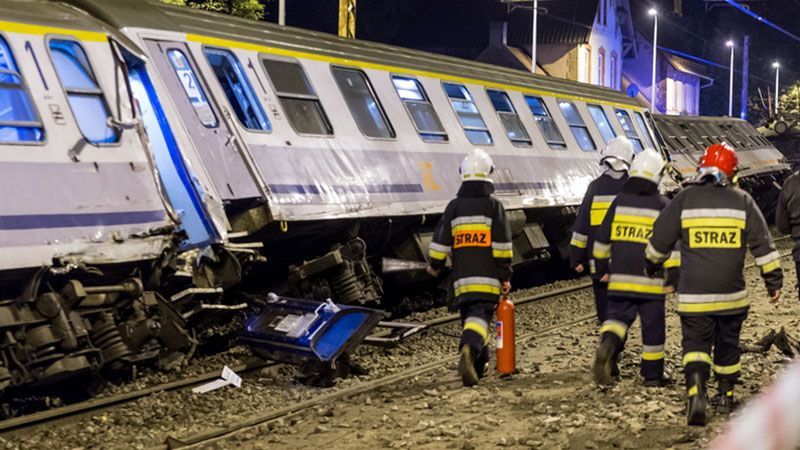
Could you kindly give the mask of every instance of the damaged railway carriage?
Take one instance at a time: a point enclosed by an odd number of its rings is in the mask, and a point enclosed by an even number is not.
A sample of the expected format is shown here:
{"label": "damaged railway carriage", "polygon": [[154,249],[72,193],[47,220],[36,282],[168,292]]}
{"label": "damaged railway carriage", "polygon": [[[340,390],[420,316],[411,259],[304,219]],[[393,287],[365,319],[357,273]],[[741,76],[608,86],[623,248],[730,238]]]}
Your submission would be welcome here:
{"label": "damaged railway carriage", "polygon": [[[626,135],[640,148],[654,145],[644,109],[631,99],[616,91],[469,61],[231,17],[147,1],[72,0],[74,4],[120,30],[147,52],[147,93],[161,104],[157,124],[170,133],[177,149],[164,149],[174,157],[159,163],[160,174],[168,173],[176,163],[191,173],[191,186],[200,202],[175,205],[187,214],[192,207],[205,225],[187,241],[191,245],[215,241],[237,253],[261,245],[271,274],[289,282],[295,295],[354,303],[379,299],[382,284],[364,259],[365,254],[425,260],[432,227],[461,182],[456,168],[469,147],[486,148],[495,161],[494,184],[513,225],[515,262],[545,257],[554,246],[566,244],[574,211],[590,181],[599,174],[598,152],[613,136]],[[137,94],[142,105],[149,100]]]}
{"label": "damaged railway carriage", "polygon": [[723,117],[699,117],[656,115],[654,118],[655,128],[664,148],[669,152],[674,168],[686,179],[694,174],[706,147],[712,144],[726,142],[737,150],[740,170],[737,175],[738,182],[741,187],[751,193],[764,214],[771,221],[773,217],[780,188],[784,178],[790,173],[790,166],[781,152],[776,148],[748,122],[740,119]]}
{"label": "damaged railway carriage", "polygon": [[174,251],[174,225],[169,206],[163,199],[147,149],[145,135],[137,124],[124,69],[117,55],[114,32],[90,17],[66,5],[42,1],[4,1],[0,3],[0,186],[2,197],[0,217],[0,392],[13,386],[45,384],[75,375],[157,358],[164,343],[176,350],[189,343],[181,328],[182,319],[150,289],[157,285],[163,259]]}

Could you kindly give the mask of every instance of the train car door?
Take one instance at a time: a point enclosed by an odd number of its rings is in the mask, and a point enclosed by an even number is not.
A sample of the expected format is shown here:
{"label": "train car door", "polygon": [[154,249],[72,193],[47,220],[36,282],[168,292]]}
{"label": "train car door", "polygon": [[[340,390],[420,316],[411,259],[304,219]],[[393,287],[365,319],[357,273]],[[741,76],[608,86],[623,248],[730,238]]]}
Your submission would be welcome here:
{"label": "train car door", "polygon": [[208,89],[197,71],[196,66],[186,45],[182,43],[146,40],[146,45],[156,69],[160,75],[187,131],[204,164],[205,169],[223,200],[233,200],[262,197],[258,184],[244,159],[235,146],[233,133],[217,106],[208,94]]}

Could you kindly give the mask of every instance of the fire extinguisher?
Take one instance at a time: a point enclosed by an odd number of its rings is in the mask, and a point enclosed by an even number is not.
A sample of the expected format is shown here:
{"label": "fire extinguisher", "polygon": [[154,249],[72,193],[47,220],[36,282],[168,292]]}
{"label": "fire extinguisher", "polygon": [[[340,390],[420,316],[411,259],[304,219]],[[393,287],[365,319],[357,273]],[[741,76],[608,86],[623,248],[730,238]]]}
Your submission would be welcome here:
{"label": "fire extinguisher", "polygon": [[497,373],[509,375],[516,373],[515,340],[514,317],[514,305],[509,296],[505,295],[501,299],[498,306],[497,313],[496,327],[497,331],[496,351],[497,355]]}

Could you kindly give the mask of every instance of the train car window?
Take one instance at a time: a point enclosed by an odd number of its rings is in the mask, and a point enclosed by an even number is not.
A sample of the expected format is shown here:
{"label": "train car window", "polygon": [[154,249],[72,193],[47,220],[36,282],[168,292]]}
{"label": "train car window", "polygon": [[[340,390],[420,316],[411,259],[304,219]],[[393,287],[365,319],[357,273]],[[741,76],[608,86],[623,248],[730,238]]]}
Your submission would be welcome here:
{"label": "train car window", "polygon": [[375,94],[365,73],[359,70],[337,67],[332,67],[332,73],[359,128],[365,136],[373,138],[394,138],[396,135],[381,104]]}
{"label": "train car window", "polygon": [[426,141],[431,142],[448,142],[448,136],[443,127],[443,126],[419,81],[413,78],[392,75],[392,79],[393,83],[411,118],[421,138]]}
{"label": "train car window", "polygon": [[616,134],[603,108],[599,105],[591,105],[590,103],[587,107],[606,144],[617,135]]}
{"label": "train car window", "polygon": [[525,96],[526,101],[540,130],[544,136],[545,140],[551,148],[558,149],[568,148],[561,133],[554,122],[542,98],[531,96]]}
{"label": "train car window", "polygon": [[266,59],[262,59],[262,63],[277,93],[279,100],[285,111],[288,119],[293,128],[300,134],[328,136],[333,135],[333,128],[313,87],[307,77],[303,68],[299,63]]}
{"label": "train car window", "polygon": [[217,127],[218,123],[217,119],[197,78],[194,70],[183,52],[176,49],[170,49],[167,54],[175,72],[180,81],[185,92],[199,119],[206,127],[213,128]]}
{"label": "train car window", "polygon": [[111,115],[105,100],[103,93],[98,84],[84,49],[76,41],[53,39],[48,42],[53,62],[61,83],[67,95],[70,106],[80,130],[87,141],[92,144],[112,144],[119,141],[119,132],[108,125],[108,119]]}
{"label": "train car window", "polygon": [[208,62],[212,69],[236,116],[243,126],[251,130],[271,132],[271,124],[264,111],[239,61],[233,53],[226,50],[211,48],[205,48],[204,53]]}
{"label": "train car window", "polygon": [[590,134],[589,130],[577,109],[574,103],[562,100],[558,100],[559,106],[575,138],[582,150],[587,151],[591,151],[596,150],[596,145]]}
{"label": "train car window", "polygon": [[472,144],[479,145],[491,145],[493,141],[492,137],[479,111],[466,87],[462,85],[450,83],[443,83],[444,90],[448,97],[464,130],[467,137]]}
{"label": "train car window", "polygon": [[487,94],[503,125],[507,133],[508,138],[514,146],[527,147],[532,147],[532,141],[517,113],[506,92],[495,90],[487,90]]}
{"label": "train car window", "polygon": [[634,119],[638,126],[641,134],[644,138],[647,147],[652,149],[656,148],[649,129],[643,116],[640,112],[634,111]]}
{"label": "train car window", "polygon": [[44,128],[11,53],[10,48],[5,40],[0,35],[0,142],[7,143],[32,143],[44,141]]}
{"label": "train car window", "polygon": [[637,133],[631,120],[630,116],[627,111],[618,109],[614,112],[616,112],[617,117],[622,127],[626,137],[631,141],[634,147],[635,152],[638,153],[643,150],[642,142]]}

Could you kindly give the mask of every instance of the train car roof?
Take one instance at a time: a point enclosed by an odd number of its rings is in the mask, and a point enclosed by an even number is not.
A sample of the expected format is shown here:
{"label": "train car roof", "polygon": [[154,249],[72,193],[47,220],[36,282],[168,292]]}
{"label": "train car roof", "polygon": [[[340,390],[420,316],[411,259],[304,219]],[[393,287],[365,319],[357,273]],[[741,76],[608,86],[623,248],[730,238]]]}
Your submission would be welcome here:
{"label": "train car roof", "polygon": [[502,84],[530,90],[564,95],[573,98],[598,99],[627,106],[642,107],[637,101],[616,90],[545,76],[531,74],[523,71],[467,60],[361,40],[346,39],[324,33],[260,22],[179,6],[173,6],[150,0],[67,0],[117,28],[146,28],[185,32],[189,39],[211,45],[253,48],[257,51],[270,49],[282,55],[325,60],[337,64],[373,67],[400,73],[437,77],[441,75],[466,81],[475,80],[487,85]]}
{"label": "train car roof", "polygon": [[102,22],[95,19],[85,12],[65,4],[61,4],[48,0],[3,0],[0,4],[0,30],[32,34],[57,34],[61,31],[71,34],[77,34],[78,38],[91,40],[104,39],[107,31]]}

